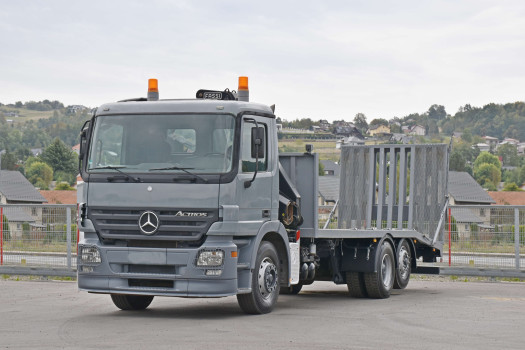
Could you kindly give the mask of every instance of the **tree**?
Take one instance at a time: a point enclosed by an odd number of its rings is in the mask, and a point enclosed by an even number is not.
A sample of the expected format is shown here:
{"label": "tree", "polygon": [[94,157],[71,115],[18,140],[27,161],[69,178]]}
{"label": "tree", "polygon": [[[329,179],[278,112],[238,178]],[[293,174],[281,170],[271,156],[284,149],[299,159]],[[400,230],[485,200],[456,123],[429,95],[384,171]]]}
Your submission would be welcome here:
{"label": "tree", "polygon": [[37,187],[43,189],[47,189],[50,183],[53,179],[53,171],[51,167],[47,164],[39,161],[32,161],[26,169],[26,176],[31,183]]}
{"label": "tree", "polygon": [[438,121],[445,119],[447,115],[444,106],[435,104],[431,106],[427,112],[428,117],[433,120]]}
{"label": "tree", "polygon": [[459,151],[455,150],[451,153],[449,164],[449,169],[452,171],[466,171],[466,161]]}
{"label": "tree", "polygon": [[502,161],[504,165],[509,166],[518,166],[520,160],[517,151],[517,147],[511,144],[505,144],[500,146],[499,146],[497,150],[497,155],[502,157]]}
{"label": "tree", "polygon": [[4,154],[0,154],[1,160],[1,169],[4,170],[16,170],[17,161],[16,156],[8,151],[7,150]]}
{"label": "tree", "polygon": [[471,142],[472,144],[472,134],[469,128],[466,129],[465,128],[461,136],[461,139],[470,144]]}
{"label": "tree", "polygon": [[494,165],[501,173],[501,164],[498,157],[489,153],[490,152],[481,152],[474,162],[474,170],[475,170],[485,163]]}
{"label": "tree", "polygon": [[75,153],[58,138],[55,138],[53,142],[46,148],[44,150],[40,158],[51,167],[55,173],[59,172],[63,172],[75,175],[77,171],[77,157]]}
{"label": "tree", "polygon": [[70,186],[67,182],[60,182],[55,188],[55,190],[66,190],[70,191],[74,190],[74,188]]}
{"label": "tree", "polygon": [[495,186],[501,181],[501,170],[497,168],[494,164],[487,163],[483,163],[474,169],[474,176],[476,180],[481,186],[490,188],[495,190]]}
{"label": "tree", "polygon": [[373,119],[370,123],[370,127],[372,125],[381,125],[388,126],[389,124],[387,120],[382,118],[375,118],[377,119]]}
{"label": "tree", "polygon": [[324,170],[324,165],[320,162],[322,161],[319,161],[318,168],[318,169],[319,176],[323,176],[325,175]]}
{"label": "tree", "polygon": [[360,133],[365,133],[368,128],[368,123],[367,123],[365,114],[361,113],[357,113],[355,116],[354,120],[354,124],[358,130],[362,132]]}
{"label": "tree", "polygon": [[522,191],[516,183],[513,182],[505,184],[503,191]]}

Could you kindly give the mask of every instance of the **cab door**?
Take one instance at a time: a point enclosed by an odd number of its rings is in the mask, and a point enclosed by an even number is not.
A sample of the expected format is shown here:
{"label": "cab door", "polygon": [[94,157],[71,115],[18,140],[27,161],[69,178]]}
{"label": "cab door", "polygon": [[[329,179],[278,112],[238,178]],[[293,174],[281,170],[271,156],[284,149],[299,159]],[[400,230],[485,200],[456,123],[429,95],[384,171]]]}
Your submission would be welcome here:
{"label": "cab door", "polygon": [[[269,130],[270,124],[268,118],[250,115],[246,115],[242,117],[241,134],[241,139],[239,163],[239,174],[237,177],[237,191],[239,202],[239,221],[248,221],[246,227],[250,226],[254,228],[263,222],[271,219],[272,213],[272,202],[276,185],[274,177],[275,167],[273,157],[276,155],[272,151],[272,146],[275,142],[273,133]],[[253,141],[254,137],[261,139],[257,148]],[[256,148],[260,149],[258,154]]]}

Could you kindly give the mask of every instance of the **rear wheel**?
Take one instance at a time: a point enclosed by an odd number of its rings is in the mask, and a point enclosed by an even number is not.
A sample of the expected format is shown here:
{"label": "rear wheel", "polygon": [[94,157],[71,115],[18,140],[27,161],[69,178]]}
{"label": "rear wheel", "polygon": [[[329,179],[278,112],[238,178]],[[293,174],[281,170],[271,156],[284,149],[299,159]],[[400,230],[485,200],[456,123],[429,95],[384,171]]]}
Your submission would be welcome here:
{"label": "rear wheel", "polygon": [[397,265],[394,284],[393,287],[395,289],[404,289],[408,285],[410,277],[411,271],[411,254],[409,245],[407,240],[403,239],[398,246],[397,252],[396,253]]}
{"label": "rear wheel", "polygon": [[395,265],[394,254],[391,245],[387,242],[383,242],[379,249],[380,249],[377,257],[377,272],[367,273],[364,274],[364,279],[367,293],[370,298],[382,299],[389,297],[395,278]]}
{"label": "rear wheel", "polygon": [[252,273],[251,292],[247,294],[238,294],[237,297],[239,305],[243,311],[249,314],[263,314],[271,312],[277,301],[280,286],[279,281],[279,261],[275,247],[269,242],[263,241],[259,247],[256,260],[256,267]]}
{"label": "rear wheel", "polygon": [[119,308],[123,310],[143,310],[147,308],[151,303],[154,297],[155,296],[143,295],[133,295],[115,294],[111,294],[111,298],[114,304]]}
{"label": "rear wheel", "polygon": [[359,298],[363,298],[368,296],[365,285],[364,277],[364,273],[359,272],[347,271],[346,276],[347,285],[349,293],[352,297]]}

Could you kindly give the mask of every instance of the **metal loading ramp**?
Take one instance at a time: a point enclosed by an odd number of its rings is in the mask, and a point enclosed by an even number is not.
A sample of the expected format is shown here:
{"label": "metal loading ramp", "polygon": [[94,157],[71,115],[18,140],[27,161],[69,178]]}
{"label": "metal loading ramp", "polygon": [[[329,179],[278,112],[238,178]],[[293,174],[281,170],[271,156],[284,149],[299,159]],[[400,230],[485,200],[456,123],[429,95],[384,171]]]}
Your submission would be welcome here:
{"label": "metal loading ramp", "polygon": [[447,203],[448,147],[444,144],[425,144],[421,145],[384,145],[362,146],[343,146],[341,152],[340,194],[337,210],[337,229],[321,229],[318,236],[340,238],[380,237],[387,233],[400,237],[412,237],[439,248],[442,244],[442,238],[444,210]]}

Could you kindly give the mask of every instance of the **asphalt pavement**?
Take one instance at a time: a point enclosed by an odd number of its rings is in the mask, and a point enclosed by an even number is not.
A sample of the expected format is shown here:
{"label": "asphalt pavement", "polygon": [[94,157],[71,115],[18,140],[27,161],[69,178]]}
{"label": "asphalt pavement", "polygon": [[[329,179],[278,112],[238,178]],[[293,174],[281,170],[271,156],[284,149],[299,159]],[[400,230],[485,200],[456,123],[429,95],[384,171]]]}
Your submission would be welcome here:
{"label": "asphalt pavement", "polygon": [[448,278],[436,277],[429,281],[414,279],[404,291],[395,290],[389,299],[379,300],[349,298],[345,286],[337,286],[328,282],[318,282],[306,287],[298,296],[281,295],[276,308],[271,314],[254,316],[242,314],[235,297],[211,299],[156,298],[146,311],[121,311],[112,304],[109,296],[77,292],[76,282],[0,280],[0,348],[53,349],[57,348],[188,349],[428,349],[523,349],[525,324],[525,283],[503,282],[451,282]]}

